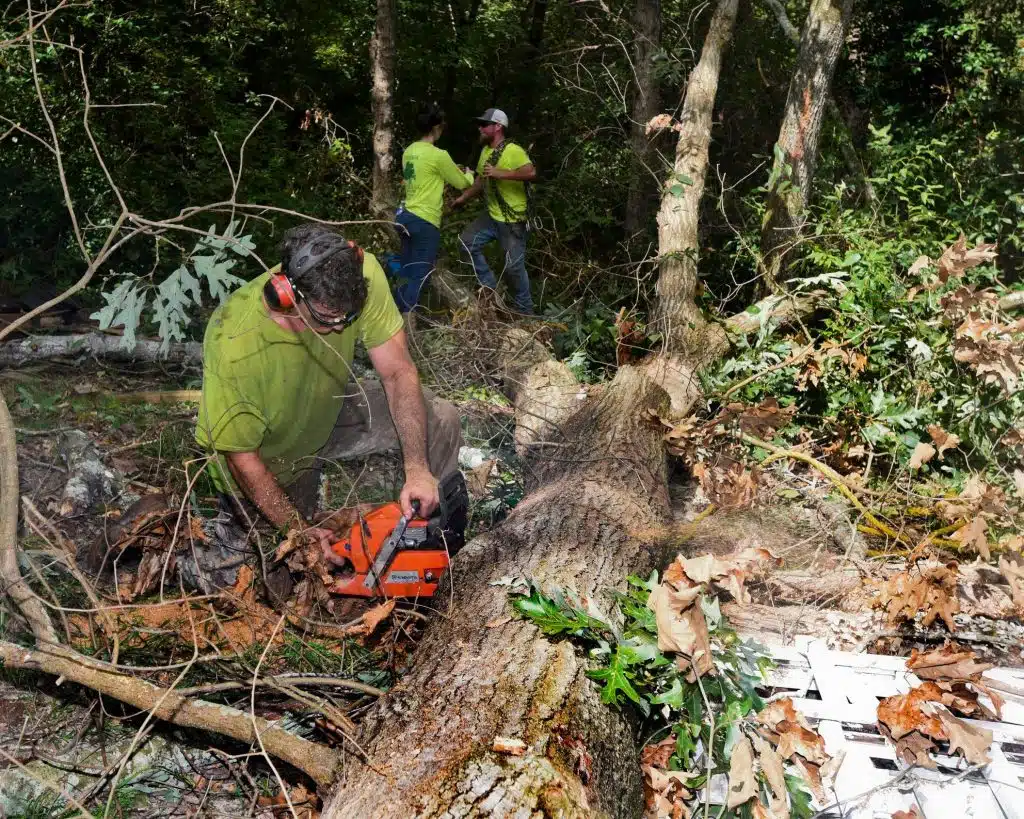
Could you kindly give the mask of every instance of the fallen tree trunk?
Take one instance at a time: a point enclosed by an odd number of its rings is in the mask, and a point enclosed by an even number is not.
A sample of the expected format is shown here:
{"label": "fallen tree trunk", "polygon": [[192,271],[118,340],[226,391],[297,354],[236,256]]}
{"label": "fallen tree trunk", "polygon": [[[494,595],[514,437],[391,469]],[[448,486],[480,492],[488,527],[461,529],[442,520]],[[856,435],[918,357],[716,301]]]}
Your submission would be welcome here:
{"label": "fallen tree trunk", "polygon": [[[639,367],[622,368],[603,398],[591,401],[567,423],[563,445],[534,463],[541,488],[529,495],[501,527],[473,541],[459,554],[451,572],[452,616],[434,622],[418,647],[414,667],[365,721],[365,735],[373,738],[368,753],[385,776],[362,766],[350,766],[344,787],[323,814],[332,817],[523,815],[578,816],[638,816],[641,810],[641,785],[635,738],[627,720],[603,704],[585,674],[586,662],[569,642],[548,642],[531,623],[511,618],[504,576],[518,575],[569,588],[607,605],[607,579],[619,581],[632,571],[647,572],[664,556],[649,534],[663,526],[668,510],[662,431],[648,418],[647,409],[667,410],[667,396]],[[497,737],[515,737],[528,745],[524,756],[505,756],[492,750]],[[589,776],[585,776],[573,749],[583,747],[590,756]]]}
{"label": "fallen tree trunk", "polygon": [[161,352],[161,342],[141,340],[132,348],[123,349],[121,336],[95,332],[69,335],[36,336],[0,344],[0,366],[20,366],[30,362],[65,357],[95,356],[110,359],[150,362],[164,361],[199,365],[202,361],[202,345],[198,342],[171,342],[166,353]]}

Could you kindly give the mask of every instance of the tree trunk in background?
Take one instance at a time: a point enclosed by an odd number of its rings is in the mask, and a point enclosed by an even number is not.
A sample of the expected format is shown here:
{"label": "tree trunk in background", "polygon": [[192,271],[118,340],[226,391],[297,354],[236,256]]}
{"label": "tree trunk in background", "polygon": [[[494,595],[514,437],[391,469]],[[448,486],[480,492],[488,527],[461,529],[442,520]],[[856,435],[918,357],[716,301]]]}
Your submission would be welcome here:
{"label": "tree trunk in background", "polygon": [[[539,79],[543,82],[549,80],[539,69],[538,64],[543,54],[542,47],[546,16],[549,8],[549,0],[532,0],[526,8],[521,22],[527,34],[522,67],[526,82],[520,84],[516,96],[519,102],[517,107],[510,115],[517,134],[529,132],[534,117],[535,103],[541,97]],[[495,101],[500,106],[509,104],[500,100]]]}
{"label": "tree trunk in background", "polygon": [[[460,44],[467,29],[476,21],[482,0],[470,0],[467,10],[463,15],[459,3],[452,3],[453,15],[453,42],[452,53],[445,70],[445,83],[442,101],[442,107],[451,119],[457,83]],[[475,115],[474,111],[467,115]]]}
{"label": "tree trunk in background", "polygon": [[[856,180],[866,201],[873,205],[876,201],[876,194],[854,142],[855,125],[853,117],[844,111],[837,102],[834,94],[830,94],[827,103],[829,113],[837,125],[840,150],[851,174]],[[781,0],[766,0],[767,4],[772,8],[785,35],[799,47],[801,36],[799,31],[790,21]]]}
{"label": "tree trunk in background", "polygon": [[[762,251],[764,259],[764,288],[775,289],[786,278],[789,252],[798,243],[814,178],[822,121],[830,96],[832,77],[844,43],[853,0],[812,0],[800,40],[797,62],[790,84],[773,167],[773,183],[762,228]],[[785,165],[791,166],[791,173],[786,173]]]}
{"label": "tree trunk in background", "polygon": [[661,46],[661,0],[636,0],[634,12],[635,43],[634,48],[634,70],[637,84],[632,107],[631,145],[634,157],[634,169],[630,180],[625,223],[627,239],[646,228],[654,202],[655,179],[660,175],[649,167],[654,156],[650,138],[645,131],[646,125],[660,110],[660,94],[655,80],[653,58]]}
{"label": "tree trunk in background", "polygon": [[738,0],[719,0],[711,21],[699,62],[690,75],[680,118],[682,129],[677,142],[674,166],[662,192],[658,218],[660,267],[657,285],[657,300],[653,314],[654,331],[662,333],[666,353],[671,355],[700,360],[705,322],[694,300],[696,290],[699,241],[698,225],[700,205],[704,190],[713,113],[723,54],[732,35],[738,8]]}
{"label": "tree trunk in background", "polygon": [[528,36],[528,41],[534,50],[538,50],[543,39],[544,27],[545,19],[549,4],[549,0],[532,0],[531,5],[532,12]]}
{"label": "tree trunk in background", "polygon": [[[638,366],[622,366],[605,391],[579,404],[572,374],[527,333],[501,351],[517,417],[517,448],[528,458],[529,494],[500,526],[470,542],[451,564],[450,589],[442,588],[435,599],[442,606],[451,601],[447,617],[434,619],[417,648],[411,670],[369,713],[363,724],[365,747],[377,770],[355,763],[323,811],[324,819],[408,816],[447,818],[484,816],[635,817],[642,812],[642,787],[635,734],[621,713],[601,704],[596,687],[586,676],[587,661],[569,641],[548,641],[532,624],[511,617],[506,578],[517,576],[573,590],[610,609],[609,589],[621,585],[628,573],[646,573],[663,560],[662,545],[669,509],[663,434],[648,412],[685,414],[699,395],[692,368],[684,358],[658,357]],[[722,53],[735,21],[738,0],[720,0],[683,105],[688,127],[680,137],[679,165],[696,180],[704,178],[714,99]],[[696,283],[695,263],[684,275],[668,265],[669,284],[658,292],[678,314],[658,306],[667,332],[693,336],[698,321],[706,349],[723,350],[724,331],[704,322],[693,300]],[[695,246],[699,195],[678,197],[665,191],[662,257]],[[492,748],[498,736],[522,740],[528,748],[521,757],[498,753]],[[518,430],[541,412],[546,422],[533,427],[537,437],[554,438],[556,455]],[[668,351],[684,346],[667,340]],[[772,311],[750,312],[752,320]],[[591,762],[580,765],[581,750]]]}
{"label": "tree trunk in background", "polygon": [[377,0],[376,26],[370,45],[371,77],[371,102],[373,118],[373,135],[372,139],[374,156],[372,174],[371,212],[377,219],[388,213],[394,206],[394,126],[393,95],[395,83],[396,23],[396,0]]}

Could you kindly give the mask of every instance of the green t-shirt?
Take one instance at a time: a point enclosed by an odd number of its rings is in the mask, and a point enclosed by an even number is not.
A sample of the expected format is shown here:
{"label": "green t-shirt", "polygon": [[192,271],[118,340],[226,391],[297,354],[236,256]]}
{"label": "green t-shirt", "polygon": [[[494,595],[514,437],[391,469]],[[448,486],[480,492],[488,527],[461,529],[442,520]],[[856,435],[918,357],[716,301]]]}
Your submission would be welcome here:
{"label": "green t-shirt", "polygon": [[[495,181],[488,178],[485,182],[485,189],[487,193],[488,211],[491,217],[497,221],[526,221],[527,201],[524,183],[519,181],[501,180]],[[495,167],[504,170],[516,170],[532,162],[525,150],[517,144],[509,142],[505,147]],[[487,189],[496,184],[498,192],[505,202],[514,218],[507,218],[494,196]],[[481,175],[493,151],[489,145],[482,150],[476,172]]]}
{"label": "green t-shirt", "polygon": [[[257,451],[283,487],[291,483],[327,441],[341,409],[357,337],[369,349],[389,341],[404,325],[392,297],[383,270],[375,257],[366,252],[362,272],[368,283],[368,298],[357,320],[343,331],[321,335],[309,329],[296,333],[280,327],[270,316],[262,297],[263,286],[277,267],[240,287],[213,313],[206,330],[203,347],[204,373],[196,436],[198,443],[209,451]],[[213,471],[215,482],[223,492],[232,484],[225,465]]]}
{"label": "green t-shirt", "polygon": [[421,140],[410,145],[403,153],[402,161],[405,190],[404,208],[439,228],[441,223],[444,182],[460,190],[469,187],[473,181],[473,174],[460,171],[447,152],[430,143]]}

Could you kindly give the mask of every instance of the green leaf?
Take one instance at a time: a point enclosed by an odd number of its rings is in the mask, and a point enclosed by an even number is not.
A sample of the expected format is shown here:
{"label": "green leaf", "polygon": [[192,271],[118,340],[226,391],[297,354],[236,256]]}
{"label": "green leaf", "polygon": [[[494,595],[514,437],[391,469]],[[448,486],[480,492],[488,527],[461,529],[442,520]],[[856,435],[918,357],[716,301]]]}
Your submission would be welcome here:
{"label": "green leaf", "polygon": [[672,684],[669,689],[657,695],[650,700],[653,705],[666,705],[677,711],[681,711],[683,707],[684,690],[679,676],[675,675],[672,680]]}
{"label": "green leaf", "polygon": [[650,709],[648,702],[640,697],[632,682],[634,675],[629,669],[630,663],[627,659],[627,652],[622,652],[622,646],[617,646],[606,668],[587,670],[587,676],[594,680],[604,684],[601,691],[601,701],[610,705],[620,706],[622,695],[637,705],[645,715],[649,715]]}
{"label": "green leaf", "polygon": [[669,193],[674,196],[678,197],[682,195],[685,189],[683,184],[679,183],[675,183],[669,187]]}
{"label": "green leaf", "polygon": [[695,184],[693,179],[689,176],[683,173],[675,173],[674,178],[679,182],[687,186],[691,186]]}

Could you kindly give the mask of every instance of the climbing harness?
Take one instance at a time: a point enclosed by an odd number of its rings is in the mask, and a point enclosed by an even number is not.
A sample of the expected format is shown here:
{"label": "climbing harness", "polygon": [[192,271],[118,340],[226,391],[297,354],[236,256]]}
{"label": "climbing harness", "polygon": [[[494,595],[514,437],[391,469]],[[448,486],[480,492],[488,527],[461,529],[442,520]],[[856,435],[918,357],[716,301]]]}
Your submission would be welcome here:
{"label": "climbing harness", "polygon": [[[525,223],[525,228],[528,232],[532,230],[538,231],[542,229],[543,223],[541,219],[535,212],[532,186],[531,182],[523,182],[527,204],[525,214],[517,214],[511,207],[501,194],[495,179],[488,177],[485,189],[487,198],[494,201],[498,206],[507,223]],[[496,167],[505,149],[509,143],[504,139],[492,152],[487,162],[489,166]]]}

